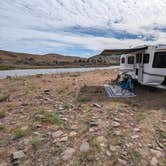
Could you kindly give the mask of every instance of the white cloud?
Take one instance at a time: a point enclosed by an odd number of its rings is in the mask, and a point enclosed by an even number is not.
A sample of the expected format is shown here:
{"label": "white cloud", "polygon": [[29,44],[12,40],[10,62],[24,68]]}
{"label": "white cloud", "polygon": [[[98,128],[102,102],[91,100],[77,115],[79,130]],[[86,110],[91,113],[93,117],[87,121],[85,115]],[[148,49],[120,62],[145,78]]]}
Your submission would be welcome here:
{"label": "white cloud", "polygon": [[[162,43],[166,42],[166,33],[153,29],[155,24],[166,28],[166,0],[116,0],[49,0],[6,0],[4,1],[0,1],[0,49],[4,49],[20,51],[45,53],[45,52],[53,50],[66,48],[72,46],[101,51],[102,49],[109,48],[116,48],[121,47],[126,48],[130,46],[148,43],[150,44],[157,43]],[[147,35],[151,35],[155,37],[155,41],[146,41],[142,38],[134,39],[122,39],[110,36],[106,37],[83,34],[76,34],[74,31],[70,32],[64,32],[63,29],[67,29],[70,27],[76,27],[78,26],[85,28],[95,28],[105,30],[124,31],[131,33],[145,36]],[[43,32],[42,29],[46,29]]]}

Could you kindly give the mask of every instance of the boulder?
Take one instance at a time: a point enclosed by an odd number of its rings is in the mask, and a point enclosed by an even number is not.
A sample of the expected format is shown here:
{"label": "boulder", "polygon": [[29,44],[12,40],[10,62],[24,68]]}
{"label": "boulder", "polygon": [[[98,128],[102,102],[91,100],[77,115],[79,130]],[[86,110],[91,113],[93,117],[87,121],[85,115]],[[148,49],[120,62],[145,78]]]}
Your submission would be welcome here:
{"label": "boulder", "polygon": [[87,141],[83,141],[83,142],[80,146],[80,151],[83,152],[88,152],[90,150],[90,146],[88,142]]}
{"label": "boulder", "polygon": [[67,160],[71,159],[71,158],[73,155],[75,151],[75,149],[71,148],[67,148],[62,155],[62,159],[66,161]]}
{"label": "boulder", "polygon": [[115,121],[114,121],[110,124],[114,127],[119,127],[120,125],[120,123]]}
{"label": "boulder", "polygon": [[25,157],[25,155],[23,151],[17,151],[12,154],[12,158],[13,160],[20,159]]}
{"label": "boulder", "polygon": [[53,133],[52,132],[52,137],[55,138],[57,138],[63,135],[63,131],[59,130],[57,131]]}
{"label": "boulder", "polygon": [[158,161],[156,157],[153,157],[150,162],[151,166],[157,166],[158,165]]}

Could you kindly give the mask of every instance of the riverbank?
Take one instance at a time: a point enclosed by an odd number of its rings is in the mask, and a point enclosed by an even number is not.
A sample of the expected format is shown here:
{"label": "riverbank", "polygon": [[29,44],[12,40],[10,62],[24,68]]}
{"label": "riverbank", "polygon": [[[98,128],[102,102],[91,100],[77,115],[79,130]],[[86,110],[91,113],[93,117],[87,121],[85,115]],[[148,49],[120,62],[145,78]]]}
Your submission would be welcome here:
{"label": "riverbank", "polygon": [[118,66],[110,66],[108,67],[98,67],[76,68],[66,68],[50,69],[26,69],[22,70],[24,69],[19,70],[15,69],[16,70],[6,70],[0,71],[0,79],[9,78],[9,77],[13,77],[17,78],[15,77],[28,76],[36,75],[51,74],[61,74],[66,73],[81,72],[85,72],[97,70],[102,70],[117,69],[120,67]]}
{"label": "riverbank", "polygon": [[151,92],[146,88],[140,87],[136,88],[137,97],[128,99],[108,99],[103,88],[104,84],[109,82],[117,76],[118,69],[112,70],[101,70],[79,73],[72,73],[30,76],[26,77],[4,79],[0,80],[0,163],[8,165],[19,162],[23,165],[115,165],[165,165],[166,159],[165,153],[166,141],[166,108],[166,91],[158,90]]}
{"label": "riverbank", "polygon": [[85,58],[72,56],[68,56],[56,54],[52,54],[40,55],[31,54],[12,52],[0,50],[0,70],[4,70],[23,69],[41,69],[60,68],[71,68],[90,67],[104,67],[116,65],[119,65],[119,56],[116,57],[118,58],[107,57],[107,58],[103,56],[93,56],[89,58]]}
{"label": "riverbank", "polygon": [[87,64],[87,65],[80,64],[76,65],[78,64],[74,65],[70,65],[56,66],[58,65],[50,66],[52,65],[48,66],[37,66],[21,65],[12,65],[0,64],[0,71],[9,70],[19,70],[23,69],[21,70],[30,69],[58,69],[67,68],[65,69],[72,68],[87,68],[106,67],[112,66],[116,66],[120,65],[116,63],[117,64],[112,63],[114,64],[110,64],[106,65],[106,64],[101,65],[103,64],[92,65],[88,64],[90,65]]}

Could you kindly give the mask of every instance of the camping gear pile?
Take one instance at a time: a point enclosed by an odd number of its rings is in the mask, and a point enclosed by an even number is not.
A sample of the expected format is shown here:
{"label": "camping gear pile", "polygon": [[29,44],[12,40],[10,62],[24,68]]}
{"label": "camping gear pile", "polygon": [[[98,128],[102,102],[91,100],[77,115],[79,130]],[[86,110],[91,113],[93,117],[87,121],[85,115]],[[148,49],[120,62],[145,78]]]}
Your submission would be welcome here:
{"label": "camping gear pile", "polygon": [[130,75],[126,74],[121,74],[120,76],[120,73],[114,81],[113,80],[111,85],[104,85],[106,91],[108,96],[111,98],[119,98],[123,97],[122,98],[134,97],[137,95],[134,92],[134,81]]}

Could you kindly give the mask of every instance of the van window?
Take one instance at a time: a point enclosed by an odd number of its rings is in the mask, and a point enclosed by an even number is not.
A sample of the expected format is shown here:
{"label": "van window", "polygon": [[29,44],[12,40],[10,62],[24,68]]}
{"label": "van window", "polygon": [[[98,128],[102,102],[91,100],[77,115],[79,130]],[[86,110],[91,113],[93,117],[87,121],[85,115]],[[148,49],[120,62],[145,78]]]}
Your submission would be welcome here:
{"label": "van window", "polygon": [[148,54],[144,54],[143,61],[144,64],[149,63],[149,59],[150,55]]}
{"label": "van window", "polygon": [[128,56],[128,64],[134,64],[134,56],[130,56],[129,58]]}
{"label": "van window", "polygon": [[122,64],[126,63],[125,62],[125,58],[122,58],[121,61]]}
{"label": "van window", "polygon": [[156,52],[154,56],[153,65],[152,67],[155,68],[166,68],[166,52]]}
{"label": "van window", "polygon": [[136,55],[136,63],[141,63],[142,61],[142,55],[143,54],[139,53],[137,54]]}

